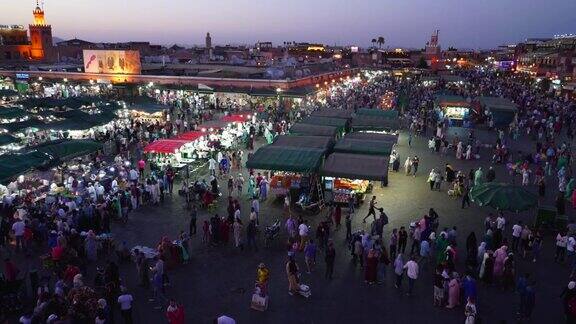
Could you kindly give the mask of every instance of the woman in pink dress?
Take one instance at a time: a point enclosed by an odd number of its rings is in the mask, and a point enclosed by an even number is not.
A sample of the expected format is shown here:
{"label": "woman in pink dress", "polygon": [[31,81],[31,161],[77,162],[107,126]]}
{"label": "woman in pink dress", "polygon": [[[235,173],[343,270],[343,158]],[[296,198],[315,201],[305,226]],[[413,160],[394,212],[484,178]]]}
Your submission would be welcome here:
{"label": "woman in pink dress", "polygon": [[504,268],[504,262],[507,256],[507,246],[504,245],[498,249],[494,252],[494,265],[493,274],[495,278],[499,278],[502,276]]}
{"label": "woman in pink dress", "polygon": [[459,305],[460,295],[460,287],[459,276],[457,272],[453,273],[452,278],[448,284],[448,305],[445,307],[450,309],[455,307]]}

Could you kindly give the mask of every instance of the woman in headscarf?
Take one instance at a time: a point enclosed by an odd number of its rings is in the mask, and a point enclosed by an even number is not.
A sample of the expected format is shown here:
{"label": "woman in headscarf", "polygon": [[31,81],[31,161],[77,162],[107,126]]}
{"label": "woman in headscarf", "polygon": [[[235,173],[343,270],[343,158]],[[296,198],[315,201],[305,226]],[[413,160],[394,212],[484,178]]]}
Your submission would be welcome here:
{"label": "woman in headscarf", "polygon": [[249,199],[253,199],[255,195],[255,180],[253,175],[250,175],[248,182],[247,192],[248,196]]}
{"label": "woman in headscarf", "polygon": [[396,276],[396,281],[395,286],[397,289],[400,288],[404,269],[404,262],[402,257],[402,253],[398,253],[398,254],[394,262],[394,269]]}
{"label": "woman in headscarf", "polygon": [[297,265],[293,257],[290,257],[287,263],[286,264],[286,272],[289,284],[289,294],[292,295],[299,290],[298,277],[299,270]]}
{"label": "woman in headscarf", "polygon": [[408,156],[406,159],[404,164],[405,172],[406,175],[410,175],[411,171],[412,159]]}
{"label": "woman in headscarf", "polygon": [[505,244],[494,252],[494,264],[493,271],[494,277],[498,279],[502,277],[504,268],[504,263],[507,256],[507,247]]}
{"label": "woman in headscarf", "polygon": [[365,279],[366,283],[371,284],[375,283],[377,280],[377,275],[378,255],[377,251],[376,251],[373,246],[368,252],[367,254],[365,272]]}
{"label": "woman in headscarf", "polygon": [[485,283],[490,284],[492,283],[493,275],[494,263],[494,259],[492,251],[489,250],[484,253],[483,261],[480,267],[479,276]]}
{"label": "woman in headscarf", "polygon": [[455,307],[459,305],[460,295],[460,286],[459,277],[458,273],[454,272],[452,276],[452,278],[449,282],[448,287],[448,305],[445,307],[450,309]]}
{"label": "woman in headscarf", "polygon": [[462,159],[463,155],[463,145],[461,141],[459,143],[458,141],[456,152],[456,158],[458,159]]}
{"label": "woman in headscarf", "polygon": [[466,241],[467,257],[467,264],[476,265],[477,265],[476,258],[477,260],[477,240],[474,232],[471,232],[468,236]]}
{"label": "woman in headscarf", "polygon": [[444,233],[441,233],[438,238],[436,243],[437,255],[437,259],[436,257],[437,264],[440,264],[445,261],[446,253],[446,248],[447,248],[449,244]]}
{"label": "woman in headscarf", "polygon": [[514,286],[515,269],[513,253],[509,253],[507,257],[505,258],[503,272],[503,289],[507,289]]}
{"label": "woman in headscarf", "polygon": [[97,258],[97,246],[96,237],[93,231],[89,230],[85,242],[86,255],[89,261],[95,261]]}
{"label": "woman in headscarf", "polygon": [[484,255],[486,251],[486,244],[485,242],[481,242],[481,243],[478,247],[476,256],[478,265],[479,264],[482,264],[484,259]]}

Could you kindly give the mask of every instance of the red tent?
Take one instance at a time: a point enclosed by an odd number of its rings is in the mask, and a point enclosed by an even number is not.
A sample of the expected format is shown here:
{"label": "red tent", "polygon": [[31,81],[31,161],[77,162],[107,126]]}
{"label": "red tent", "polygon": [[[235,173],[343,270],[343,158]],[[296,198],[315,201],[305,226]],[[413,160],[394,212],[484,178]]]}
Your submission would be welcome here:
{"label": "red tent", "polygon": [[200,138],[201,137],[206,135],[206,133],[205,132],[197,131],[189,131],[191,132],[187,132],[180,135],[175,138],[177,140],[184,140],[192,142]]}
{"label": "red tent", "polygon": [[145,147],[144,150],[145,153],[156,153],[173,154],[178,149],[190,141],[186,140],[166,139],[161,139],[153,142]]}
{"label": "red tent", "polygon": [[231,115],[225,116],[220,119],[224,122],[230,123],[231,122],[238,122],[243,123],[247,121],[248,119],[249,114],[233,114]]}

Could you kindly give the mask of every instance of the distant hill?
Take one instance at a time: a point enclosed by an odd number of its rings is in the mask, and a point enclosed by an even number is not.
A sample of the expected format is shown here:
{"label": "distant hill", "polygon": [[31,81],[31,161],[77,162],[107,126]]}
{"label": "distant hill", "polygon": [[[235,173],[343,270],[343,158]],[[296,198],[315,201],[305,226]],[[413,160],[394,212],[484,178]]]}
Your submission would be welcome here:
{"label": "distant hill", "polygon": [[53,40],[53,44],[56,44],[61,42],[65,40],[63,39],[58,37],[54,37],[52,38]]}

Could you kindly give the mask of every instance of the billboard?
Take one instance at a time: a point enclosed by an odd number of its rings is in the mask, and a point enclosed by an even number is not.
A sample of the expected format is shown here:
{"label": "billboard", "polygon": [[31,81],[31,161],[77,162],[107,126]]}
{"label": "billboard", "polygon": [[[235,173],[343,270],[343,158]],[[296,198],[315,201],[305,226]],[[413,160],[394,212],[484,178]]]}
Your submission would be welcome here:
{"label": "billboard", "polygon": [[84,70],[87,73],[110,74],[140,74],[141,70],[140,55],[139,51],[131,50],[83,50]]}

